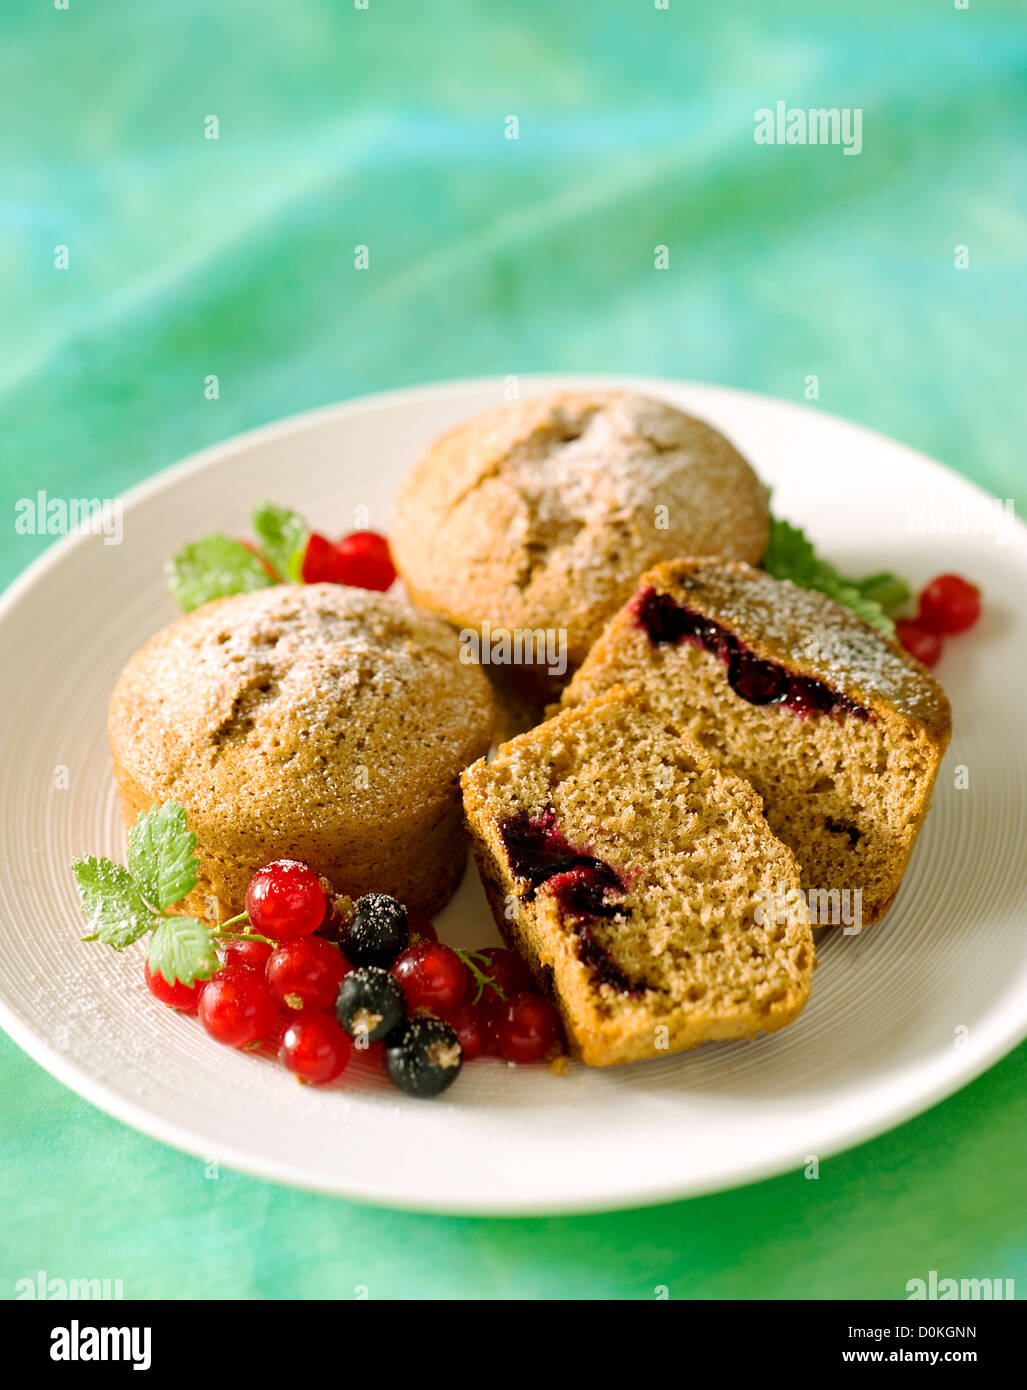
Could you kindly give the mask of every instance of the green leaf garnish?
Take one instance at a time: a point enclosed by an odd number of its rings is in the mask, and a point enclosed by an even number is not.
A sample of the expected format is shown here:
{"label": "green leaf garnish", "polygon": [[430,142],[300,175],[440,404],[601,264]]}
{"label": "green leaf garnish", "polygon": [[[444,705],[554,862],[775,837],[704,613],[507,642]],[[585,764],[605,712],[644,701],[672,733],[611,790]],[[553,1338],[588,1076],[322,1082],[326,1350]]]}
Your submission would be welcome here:
{"label": "green leaf garnish", "polygon": [[82,909],[89,919],[92,931],[86,940],[99,940],[121,951],[155,926],[159,919],[143,898],[127,869],[107,859],[87,856],[75,861],[71,866],[78,885]]}
{"label": "green leaf garnish", "polygon": [[863,597],[877,603],[891,616],[904,607],[912,598],[912,590],[900,577],[888,572],[884,572],[867,577],[859,582],[858,586]]}
{"label": "green leaf garnish", "polygon": [[[245,912],[222,926],[211,926],[190,916],[170,916],[166,910],[180,902],[197,886],[199,866],[195,850],[196,834],[187,829],[187,813],[180,803],[168,802],[140,815],[129,833],[127,869],[109,859],[86,856],[71,865],[78,885],[83,911],[88,915],[93,932],[83,940],[98,940],[121,951],[148,932],[152,933],[147,956],[151,971],[159,971],[170,984],[178,980],[188,985],[211,976],[219,964],[214,943],[219,939],[251,934]],[[246,934],[228,929],[246,922]]]}
{"label": "green leaf garnish", "polygon": [[772,516],[768,543],[762,562],[763,568],[775,578],[788,578],[803,587],[811,587],[820,567],[812,546],[800,528],[793,526],[788,522]]}
{"label": "green leaf garnish", "polygon": [[195,886],[198,878],[199,862],[195,852],[196,834],[187,830],[187,819],[184,807],[170,801],[139,816],[128,837],[128,868],[144,899],[155,908],[164,909],[178,902],[189,894]]}
{"label": "green leaf garnish", "polygon": [[194,918],[185,916],[167,916],[159,921],[150,939],[147,958],[151,973],[159,972],[168,983],[180,982],[190,986],[198,979],[209,979],[219,965],[210,928],[204,923]]}
{"label": "green leaf garnish", "polygon": [[891,573],[879,573],[858,581],[846,579],[828,562],[818,557],[812,545],[801,529],[783,520],[772,518],[769,544],[762,563],[766,572],[779,579],[787,579],[801,587],[818,591],[834,601],[850,608],[864,621],[887,636],[894,636],[895,628],[890,615],[901,608],[910,598],[910,591],[903,581]]}
{"label": "green leaf garnish", "polygon": [[183,611],[188,612],[214,599],[270,586],[275,582],[265,569],[262,559],[240,541],[216,532],[181,548],[169,564],[169,585],[173,596]]}
{"label": "green leaf garnish", "polygon": [[281,579],[288,582],[298,582],[301,577],[302,563],[311,528],[297,512],[269,501],[263,501],[253,510],[252,525],[263,555]]}

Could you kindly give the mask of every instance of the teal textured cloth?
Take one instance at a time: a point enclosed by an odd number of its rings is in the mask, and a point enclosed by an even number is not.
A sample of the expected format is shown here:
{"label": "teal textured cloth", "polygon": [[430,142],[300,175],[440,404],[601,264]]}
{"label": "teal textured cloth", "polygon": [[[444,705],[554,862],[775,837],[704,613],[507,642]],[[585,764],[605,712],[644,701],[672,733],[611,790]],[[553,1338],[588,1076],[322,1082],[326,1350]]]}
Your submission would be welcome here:
{"label": "teal textured cloth", "polygon": [[[368,391],[436,379],[549,370],[625,371],[723,382],[798,400],[816,375],[820,407],[884,431],[945,460],[1001,497],[1015,496],[1023,474],[1024,35],[1014,0],[843,0],[758,7],[742,0],[367,0],[178,0],[172,5],[71,0],[6,7],[0,19],[0,432],[1,580],[11,580],[49,539],[14,534],[14,503],[24,495],[109,496],[204,445],[287,413]],[[0,1038],[0,1297],[37,1272],[123,1278],[126,1296],[551,1297],[683,1297],[904,1296],[906,1281],[928,1272],[1027,1279],[1022,1173],[1027,1049],[1021,1048],[960,1094],[889,1135],[824,1164],[815,1183],[796,1173],[740,1191],[649,1211],[541,1221],[452,1220],[381,1212],[221,1172],[142,1137],[86,1105]],[[756,144],[755,112],[776,105],[861,109],[863,149]]]}

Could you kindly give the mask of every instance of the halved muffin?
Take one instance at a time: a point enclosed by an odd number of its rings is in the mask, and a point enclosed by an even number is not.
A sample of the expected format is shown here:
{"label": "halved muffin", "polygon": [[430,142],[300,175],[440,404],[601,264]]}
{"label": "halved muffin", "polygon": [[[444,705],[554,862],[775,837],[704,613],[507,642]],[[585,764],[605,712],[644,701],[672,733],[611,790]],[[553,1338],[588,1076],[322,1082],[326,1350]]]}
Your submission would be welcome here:
{"label": "halved muffin", "polygon": [[732,1039],[778,1029],[797,1017],[809,993],[814,954],[795,858],[767,829],[758,797],[748,783],[722,771],[700,746],[672,731],[642,703],[639,691],[615,689],[504,744],[491,762],[478,761],[462,775],[464,802],[483,882],[501,932],[527,961],[560,1008],[572,1052],[590,1065],[603,1065],[678,1052],[711,1039]]}
{"label": "halved muffin", "polygon": [[930,673],[899,646],[823,595],[775,579],[746,564],[693,558],[660,565],[643,575],[635,594],[609,624],[562,697],[566,708],[587,700],[616,684],[641,682],[653,707],[672,725],[701,743],[723,768],[749,779],[763,800],[768,825],[796,854],[815,925],[824,925],[840,911],[849,928],[878,921],[893,901],[929,804],[937,769],[949,740],[951,723],[948,700]]}

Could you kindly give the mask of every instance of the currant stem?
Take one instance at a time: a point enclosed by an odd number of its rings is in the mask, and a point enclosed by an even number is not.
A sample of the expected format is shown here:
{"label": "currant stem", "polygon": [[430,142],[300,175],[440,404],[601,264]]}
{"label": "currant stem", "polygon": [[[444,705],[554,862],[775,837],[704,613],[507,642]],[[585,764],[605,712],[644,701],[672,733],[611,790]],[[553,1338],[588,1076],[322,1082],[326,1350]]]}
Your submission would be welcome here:
{"label": "currant stem", "polygon": [[486,986],[493,990],[501,1002],[506,1002],[506,995],[495,982],[481,970],[475,962],[476,959],[489,960],[480,952],[455,948],[455,953],[472,975],[478,986],[476,994],[472,1004],[477,1005],[480,1001]]}
{"label": "currant stem", "polygon": [[235,933],[216,932],[212,933],[218,940],[240,940],[261,942],[275,947],[279,944],[270,938],[253,933]]}
{"label": "currant stem", "polygon": [[[218,940],[229,940],[233,939],[262,942],[274,947],[278,944],[272,939],[253,932],[247,911],[239,914],[217,927],[211,929],[211,935]],[[245,929],[241,932],[235,932],[228,929],[237,924],[245,923]]]}

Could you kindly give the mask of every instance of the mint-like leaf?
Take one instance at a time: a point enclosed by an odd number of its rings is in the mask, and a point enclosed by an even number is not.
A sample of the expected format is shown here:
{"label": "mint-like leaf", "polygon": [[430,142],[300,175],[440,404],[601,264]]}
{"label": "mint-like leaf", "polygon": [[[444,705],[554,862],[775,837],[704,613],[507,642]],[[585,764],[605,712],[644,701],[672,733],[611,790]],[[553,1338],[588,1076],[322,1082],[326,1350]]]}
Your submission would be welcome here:
{"label": "mint-like leaf", "polygon": [[297,512],[269,501],[263,501],[253,510],[252,525],[264,556],[280,578],[288,582],[299,582],[301,575],[303,558],[311,528]]}
{"label": "mint-like leaf", "polygon": [[215,533],[183,546],[169,564],[169,586],[176,601],[183,610],[188,612],[211,600],[272,585],[274,581],[265,569],[262,560],[241,542],[219,533]]}
{"label": "mint-like leaf", "polygon": [[187,820],[185,808],[176,802],[169,802],[140,815],[128,835],[128,868],[142,896],[152,907],[163,909],[180,901],[196,886],[199,862],[195,852],[196,834],[187,830]]}
{"label": "mint-like leaf", "polygon": [[74,861],[72,869],[77,881],[82,908],[89,919],[92,930],[91,939],[98,939],[120,951],[153,928],[159,919],[145,902],[128,871],[110,860],[88,856]]}
{"label": "mint-like leaf", "polygon": [[847,580],[828,562],[819,557],[802,530],[783,520],[772,518],[769,543],[763,560],[763,568],[775,578],[790,580],[798,586],[818,591],[834,601],[850,608],[864,621],[887,636],[894,636],[895,628],[889,615],[909,600],[910,591],[903,581],[889,573],[872,575],[861,581]]}
{"label": "mint-like leaf", "polygon": [[894,625],[879,603],[873,599],[864,596],[858,585],[849,584],[842,581],[836,585],[826,582],[821,586],[814,586],[835,602],[848,607],[865,622],[885,635],[890,636],[894,633]]}
{"label": "mint-like leaf", "polygon": [[863,597],[879,604],[890,617],[907,604],[912,599],[912,592],[909,586],[897,576],[889,572],[873,575],[859,581],[858,587]]}
{"label": "mint-like leaf", "polygon": [[775,578],[789,579],[801,587],[815,587],[814,581],[822,569],[811,543],[800,529],[783,520],[772,517],[769,542],[762,563],[765,570]]}
{"label": "mint-like leaf", "polygon": [[194,918],[182,916],[160,918],[153,932],[146,957],[152,973],[159,972],[170,985],[178,980],[187,985],[192,985],[196,979],[208,979],[219,966],[210,929],[203,923]]}

